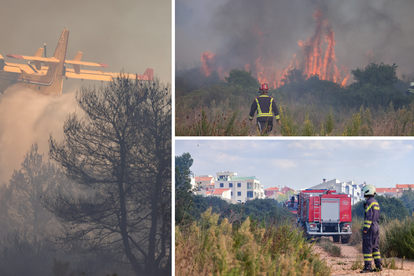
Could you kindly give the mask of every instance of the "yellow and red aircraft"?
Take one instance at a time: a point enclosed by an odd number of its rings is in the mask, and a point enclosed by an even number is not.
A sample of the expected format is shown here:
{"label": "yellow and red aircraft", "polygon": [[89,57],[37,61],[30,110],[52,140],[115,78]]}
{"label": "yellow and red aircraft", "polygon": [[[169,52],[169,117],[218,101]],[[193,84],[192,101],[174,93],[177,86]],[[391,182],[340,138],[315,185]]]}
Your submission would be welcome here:
{"label": "yellow and red aircraft", "polygon": [[[22,64],[5,62],[3,56],[0,54],[0,92],[4,92],[7,87],[14,84],[20,84],[24,86],[40,92],[44,94],[54,95],[58,95],[62,94],[63,78],[72,78],[84,80],[90,80],[111,81],[121,74],[115,73],[80,69],[80,65],[85,66],[108,67],[107,64],[81,61],[82,52],[78,52],[73,60],[66,60],[66,53],[69,35],[69,31],[64,28],[53,57],[42,57],[43,48],[39,48],[34,56],[12,55],[6,55],[10,58],[29,60],[28,64]],[[143,75],[133,74],[124,74],[126,78],[153,81],[153,69],[147,68]],[[65,64],[70,64],[74,69],[66,68]]]}

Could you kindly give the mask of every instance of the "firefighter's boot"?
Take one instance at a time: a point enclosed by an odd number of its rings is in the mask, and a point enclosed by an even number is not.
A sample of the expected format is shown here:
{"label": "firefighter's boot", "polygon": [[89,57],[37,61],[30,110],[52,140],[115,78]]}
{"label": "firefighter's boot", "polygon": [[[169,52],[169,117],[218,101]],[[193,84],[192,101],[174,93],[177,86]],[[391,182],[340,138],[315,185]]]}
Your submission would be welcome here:
{"label": "firefighter's boot", "polygon": [[361,271],[359,272],[362,273],[371,273],[372,271],[371,262],[367,262],[366,260],[364,267],[365,268]]}
{"label": "firefighter's boot", "polygon": [[383,270],[382,268],[381,261],[382,260],[375,260],[375,267],[374,271],[379,272]]}
{"label": "firefighter's boot", "polygon": [[372,271],[372,269],[370,269],[364,268],[364,269],[359,272],[362,273],[371,273]]}

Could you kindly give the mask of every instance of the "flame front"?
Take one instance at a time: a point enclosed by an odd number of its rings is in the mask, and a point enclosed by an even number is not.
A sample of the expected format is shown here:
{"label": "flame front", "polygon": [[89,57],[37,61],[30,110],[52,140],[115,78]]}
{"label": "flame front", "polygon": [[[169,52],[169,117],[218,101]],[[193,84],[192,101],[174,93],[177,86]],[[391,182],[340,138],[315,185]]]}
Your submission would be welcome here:
{"label": "flame front", "polygon": [[[277,69],[275,65],[276,63],[269,45],[265,43],[264,34],[268,32],[261,31],[256,25],[252,30],[254,34],[257,38],[256,57],[250,59],[255,62],[246,63],[244,67],[246,71],[252,71],[252,75],[256,77],[259,83],[266,83],[274,89],[279,87],[287,82],[287,74],[289,70],[298,69],[302,70],[305,77],[307,79],[313,76],[317,76],[322,80],[328,80],[339,84],[345,86],[349,78],[349,73],[345,67],[340,71],[336,65],[337,61],[334,48],[336,43],[334,37],[334,33],[331,25],[327,19],[323,19],[323,14],[321,10],[317,9],[314,15],[316,22],[315,34],[304,42],[301,40],[297,41],[302,53],[298,59],[296,54],[289,62],[285,62],[284,69]],[[222,79],[223,77],[223,65],[218,65],[215,59],[215,54],[204,51],[201,56],[202,65],[201,69],[207,77],[216,69]]]}
{"label": "flame front", "polygon": [[216,69],[213,68],[215,64],[215,56],[217,56],[209,51],[203,51],[201,55],[201,59],[202,65],[201,69],[205,75],[206,76],[207,76],[211,75],[212,71]]}

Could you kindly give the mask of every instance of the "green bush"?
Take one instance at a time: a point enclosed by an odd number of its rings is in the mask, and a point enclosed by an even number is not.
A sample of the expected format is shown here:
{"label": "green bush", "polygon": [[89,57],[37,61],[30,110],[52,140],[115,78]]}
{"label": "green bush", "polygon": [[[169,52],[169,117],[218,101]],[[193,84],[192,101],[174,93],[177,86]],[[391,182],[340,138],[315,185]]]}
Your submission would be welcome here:
{"label": "green bush", "polygon": [[405,257],[410,259],[414,259],[414,218],[410,217],[402,221],[396,220],[391,223],[386,227],[385,232],[386,239],[381,250],[382,254],[391,257]]}
{"label": "green bush", "polygon": [[286,223],[263,226],[247,218],[239,227],[235,227],[225,219],[218,223],[219,214],[211,214],[211,208],[202,214],[202,219],[197,223],[193,223],[189,228],[181,229],[176,225],[175,256],[175,269],[177,275],[330,275],[330,269],[324,261],[320,260],[319,255],[315,254],[312,247],[303,237],[302,232],[291,224]]}

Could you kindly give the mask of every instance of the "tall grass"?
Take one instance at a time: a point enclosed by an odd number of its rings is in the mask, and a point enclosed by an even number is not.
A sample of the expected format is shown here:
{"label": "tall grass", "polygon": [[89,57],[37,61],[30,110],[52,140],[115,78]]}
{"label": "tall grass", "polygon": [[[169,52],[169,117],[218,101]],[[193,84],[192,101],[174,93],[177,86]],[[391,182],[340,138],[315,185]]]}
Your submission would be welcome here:
{"label": "tall grass", "polygon": [[383,230],[380,237],[380,249],[382,254],[388,257],[396,257],[414,259],[414,217],[410,217],[402,221],[396,220],[390,222],[383,226]]}
{"label": "tall grass", "polygon": [[205,111],[201,109],[201,113],[198,115],[199,119],[194,123],[179,123],[176,127],[176,135],[179,136],[244,136],[248,135],[249,130],[247,129],[249,128],[246,122],[246,119],[242,120],[236,120],[238,117],[238,111],[228,112],[225,114],[218,115],[212,119],[208,119],[208,117]]}
{"label": "tall grass", "polygon": [[341,257],[342,255],[341,247],[333,244],[333,243],[330,239],[324,238],[323,238],[319,240],[320,247],[321,246],[324,250],[324,251],[328,253],[330,256],[335,257]]}
{"label": "tall grass", "polygon": [[[410,217],[401,221],[397,219],[391,221],[387,221],[379,224],[380,232],[380,251],[382,257],[397,257],[414,259],[414,217]],[[359,219],[353,219],[352,226],[352,233],[349,244],[357,246],[361,246],[362,242],[362,238],[363,220]]]}
{"label": "tall grass", "polygon": [[[270,135],[297,136],[338,136],[414,136],[414,103],[396,110],[391,102],[387,108],[379,107],[374,110],[362,107],[358,110],[348,110],[343,108],[327,109],[320,106],[317,101],[311,99],[299,102],[287,99],[280,100],[276,99],[282,123],[279,127],[274,121],[274,129]],[[247,105],[240,105],[236,108],[231,106],[227,100],[216,106],[215,102],[210,105],[194,109],[187,109],[184,103],[176,107],[176,135],[180,136],[211,135],[258,135],[255,118],[251,124],[247,120],[250,109]]]}
{"label": "tall grass", "polygon": [[241,224],[236,227],[225,219],[219,224],[219,214],[211,214],[211,208],[202,214],[202,220],[185,229],[175,228],[176,234],[175,246],[176,244],[175,263],[176,275],[330,275],[330,269],[325,262],[320,260],[318,255],[313,253],[312,246],[304,239],[301,231],[287,222],[278,224],[278,223],[267,224],[254,222],[248,218]]}
{"label": "tall grass", "polygon": [[358,218],[353,218],[351,228],[352,233],[349,242],[349,244],[355,246],[353,245],[358,245],[362,244],[362,238],[363,224],[364,224],[362,219]]}

